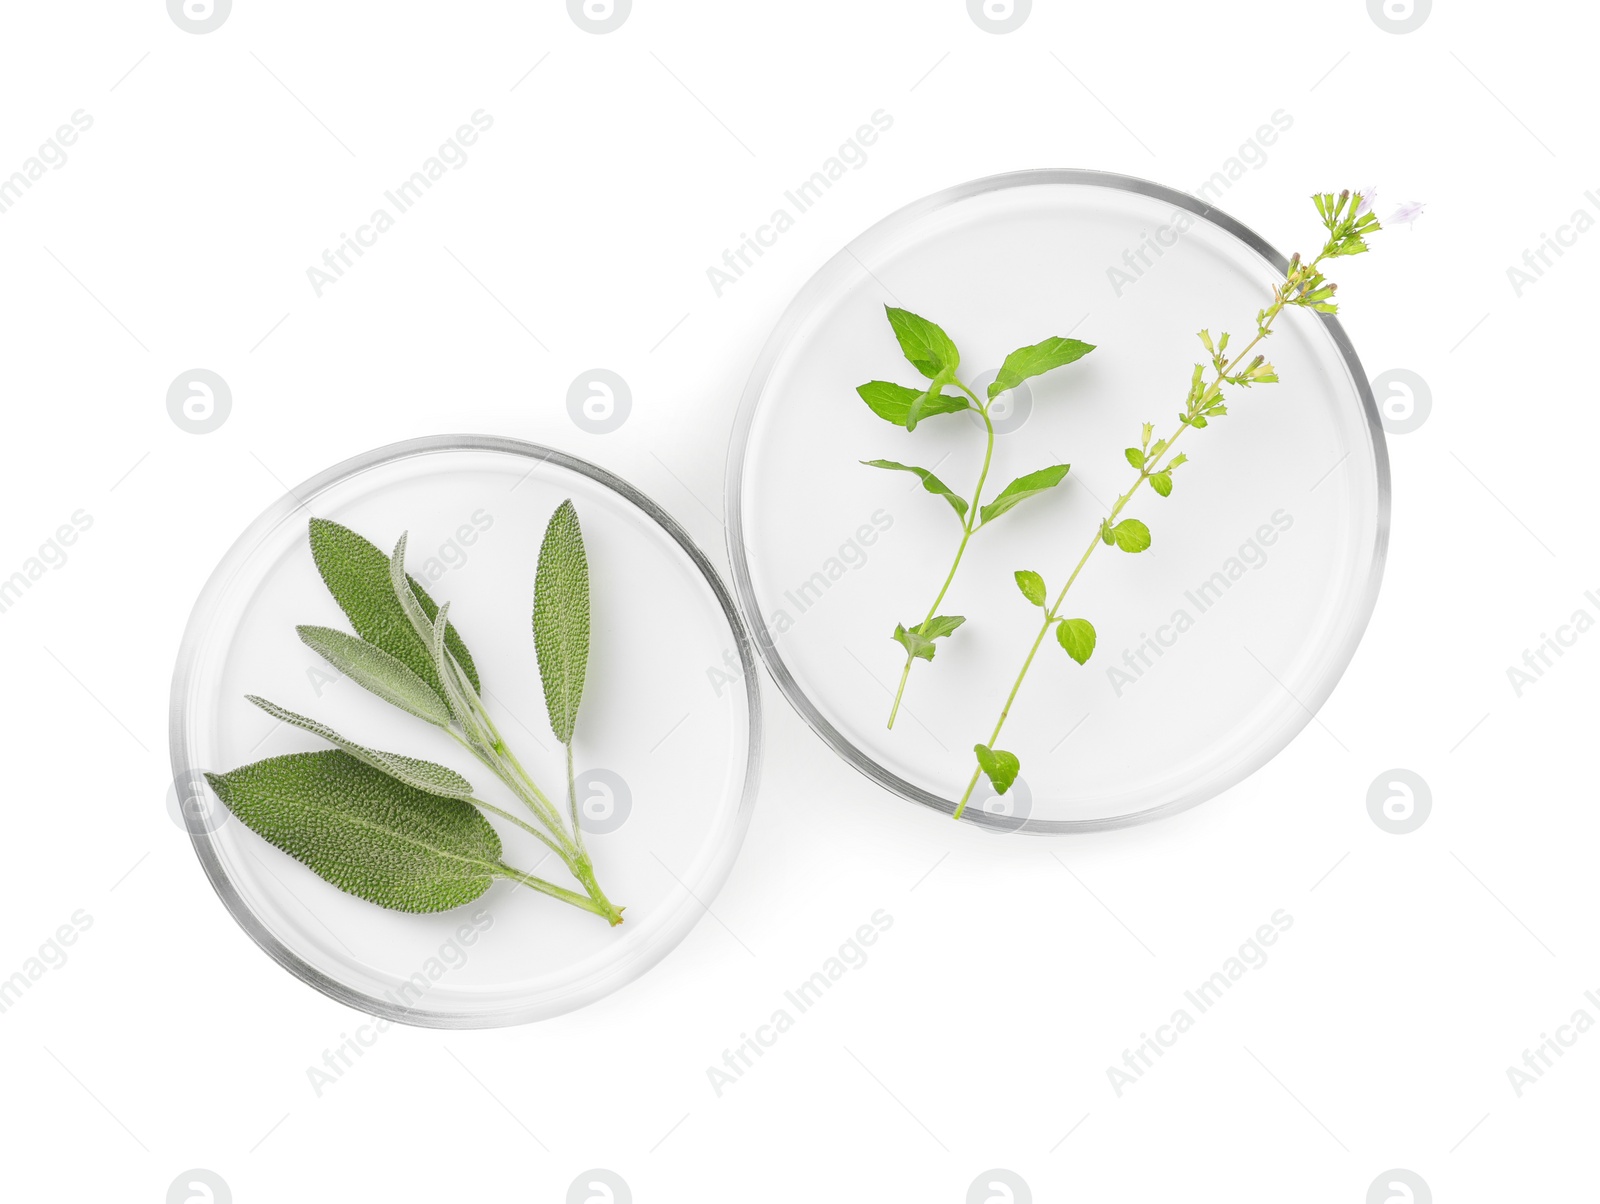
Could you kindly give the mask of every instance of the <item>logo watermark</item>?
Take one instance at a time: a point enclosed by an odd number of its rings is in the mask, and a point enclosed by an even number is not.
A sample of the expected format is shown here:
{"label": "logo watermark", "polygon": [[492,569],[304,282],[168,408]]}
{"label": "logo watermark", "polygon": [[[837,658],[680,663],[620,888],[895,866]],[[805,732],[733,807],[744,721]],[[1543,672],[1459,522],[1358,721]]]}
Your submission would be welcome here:
{"label": "logo watermark", "polygon": [[193,1168],[178,1175],[169,1187],[166,1196],[167,1204],[232,1204],[233,1196],[230,1188],[223,1178],[214,1171],[201,1168]]}
{"label": "logo watermark", "polygon": [[0,614],[9,613],[36,583],[52,572],[63,568],[70,561],[67,549],[76,544],[81,535],[93,526],[94,517],[85,510],[79,509],[71,515],[68,522],[62,524],[8,577],[0,578]]}
{"label": "logo watermark", "polygon": [[608,369],[594,368],[577,376],[569,386],[567,393],[567,409],[572,421],[581,429],[590,433],[603,434],[614,432],[624,424],[631,413],[632,397],[628,383],[618,374]]}
{"label": "logo watermark", "polygon": [[1380,29],[1393,34],[1406,34],[1414,31],[1426,21],[1431,11],[1432,0],[1367,0],[1367,9],[1372,20]]}
{"label": "logo watermark", "polygon": [[818,969],[792,989],[784,992],[782,1005],[774,1009],[766,1022],[756,1026],[754,1034],[741,1032],[741,1041],[733,1049],[724,1049],[721,1063],[708,1066],[705,1073],[715,1095],[720,1098],[726,1090],[741,1080],[796,1022],[797,1017],[807,1012],[852,971],[859,969],[868,962],[868,951],[894,923],[893,916],[879,908],[870,916],[870,923],[863,924],[824,961]]}
{"label": "logo watermark", "polygon": [[1167,622],[1156,627],[1154,634],[1140,632],[1140,643],[1123,651],[1121,662],[1108,665],[1105,671],[1116,697],[1120,698],[1126,689],[1137,683],[1182,636],[1194,627],[1199,617],[1214,607],[1240,580],[1269,563],[1271,549],[1294,524],[1294,517],[1281,507],[1225,560],[1216,572],[1184,593],[1184,604],[1173,611]]}
{"label": "logo watermark", "polygon": [[86,110],[78,109],[71,116],[68,122],[59,126],[52,136],[39,146],[35,154],[26,159],[20,168],[8,177],[0,178],[0,215],[9,212],[28,191],[51,171],[63,168],[69,160],[66,148],[74,146],[81,134],[93,127],[94,119]]}
{"label": "logo watermark", "polygon": [[172,20],[181,29],[190,34],[207,34],[219,28],[231,14],[232,0],[167,0],[167,9]]}
{"label": "logo watermark", "polygon": [[[1508,682],[1519,700],[1528,688],[1542,680],[1545,676],[1577,641],[1595,626],[1595,618],[1587,607],[1581,606],[1574,610],[1566,622],[1556,626],[1554,635],[1541,631],[1540,642],[1532,648],[1524,648],[1521,665],[1509,665],[1505,670]],[[1600,611],[1600,593],[1590,589],[1583,596],[1585,602]]]}
{"label": "logo watermark", "polygon": [[1415,831],[1425,823],[1431,811],[1432,798],[1431,789],[1421,775],[1409,769],[1397,768],[1380,773],[1370,785],[1367,794],[1367,810],[1374,824],[1389,834],[1404,835]]}
{"label": "logo watermark", "polygon": [[716,297],[720,298],[728,288],[738,283],[754,265],[785,233],[794,228],[798,218],[815,206],[832,187],[852,170],[860,170],[870,160],[866,148],[875,144],[881,135],[893,127],[894,117],[880,108],[806,179],[783,194],[784,204],[774,209],[767,221],[757,226],[753,234],[742,231],[735,246],[724,250],[720,264],[708,266],[706,275]]}
{"label": "logo watermark", "polygon": [[23,960],[19,968],[5,978],[0,978],[0,1014],[9,1012],[32,987],[50,972],[64,967],[69,959],[68,949],[77,943],[81,935],[93,926],[94,917],[80,908],[69,917],[69,922],[62,924],[38,946],[36,952]]}
{"label": "logo watermark", "polygon": [[1226,958],[1218,969],[1194,988],[1184,992],[1184,1003],[1172,1012],[1166,1023],[1156,1026],[1154,1035],[1142,1031],[1139,1044],[1123,1051],[1122,1062],[1105,1068],[1114,1095],[1120,1099],[1126,1089],[1139,1082],[1164,1054],[1178,1043],[1179,1038],[1193,1027],[1198,1017],[1206,1013],[1251,972],[1267,965],[1268,951],[1293,925],[1294,919],[1285,909],[1277,909],[1233,954]]}
{"label": "logo watermark", "polygon": [[341,233],[336,247],[323,251],[321,265],[308,266],[306,273],[315,295],[320,300],[328,288],[338,283],[381,238],[396,226],[398,219],[416,206],[435,185],[453,171],[460,171],[470,160],[467,148],[474,146],[481,136],[493,128],[496,118],[480,107],[405,180],[384,193],[385,204],[375,208],[365,222],[356,226],[354,233]]}
{"label": "logo watermark", "polygon": [[228,420],[232,407],[231,389],[219,374],[209,369],[193,368],[177,376],[169,386],[166,400],[169,416],[178,428],[190,434],[208,434],[218,429]]}
{"label": "logo watermark", "polygon": [[1394,368],[1379,374],[1370,382],[1382,425],[1387,434],[1409,434],[1420,428],[1426,421],[1431,411],[1432,396],[1430,387],[1420,375],[1408,369]]}

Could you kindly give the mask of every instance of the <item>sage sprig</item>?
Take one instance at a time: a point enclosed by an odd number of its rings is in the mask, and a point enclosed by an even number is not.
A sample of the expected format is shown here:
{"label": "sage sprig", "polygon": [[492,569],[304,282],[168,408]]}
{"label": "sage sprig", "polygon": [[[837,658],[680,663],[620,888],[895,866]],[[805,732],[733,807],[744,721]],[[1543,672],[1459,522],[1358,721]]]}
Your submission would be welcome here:
{"label": "sage sprig", "polygon": [[888,320],[905,357],[930,383],[916,388],[876,379],[858,387],[857,393],[876,415],[911,432],[927,417],[973,411],[981,418],[985,432],[985,453],[971,500],[951,489],[930,470],[885,459],[862,461],[866,466],[910,473],[920,478],[926,491],[948,502],[961,526],[961,537],[945,579],[920,624],[898,624],[891,637],[905,649],[905,663],[887,722],[892,729],[912,666],[917,659],[934,660],[937,639],[949,636],[965,622],[964,616],[937,614],[954,580],[971,537],[1024,500],[1057,486],[1067,475],[1070,465],[1051,465],[1015,479],[985,505],[982,495],[992,462],[996,432],[990,408],[997,397],[1029,379],[1075,361],[1095,349],[1088,343],[1058,336],[1011,352],[982,400],[959,378],[960,353],[952,338],[936,324],[906,310],[886,306]]}
{"label": "sage sprig", "polygon": [[[537,569],[534,626],[535,650],[552,727],[566,748],[571,827],[507,745],[482,699],[478,670],[445,604],[439,606],[405,570],[405,535],[388,556],[361,536],[334,522],[311,519],[310,546],[319,572],[357,634],[319,626],[298,627],[300,639],[349,679],[398,708],[443,730],[494,774],[533,814],[533,823],[477,797],[471,783],[450,767],[358,744],[318,721],[252,695],[249,700],[281,721],[312,733],[335,746],[331,751],[270,758],[207,778],[225,805],[247,827],[345,891],[386,907],[417,913],[449,909],[478,898],[496,878],[506,878],[620,924],[623,912],[601,890],[583,842],[572,775],[572,738],[590,648],[588,564],[575,508],[569,499],[557,509],[547,529]],[[503,860],[501,839],[484,814],[497,815],[532,835],[557,856],[584,890],[580,893],[516,868]]]}
{"label": "sage sprig", "polygon": [[1047,591],[1043,577],[1029,569],[1016,573],[1017,584],[1028,602],[1043,611],[1041,623],[987,741],[973,745],[976,765],[953,814],[959,820],[981,775],[987,776],[997,794],[1006,794],[1020,771],[1019,757],[995,746],[1039,649],[1052,629],[1065,653],[1080,666],[1093,654],[1097,635],[1091,621],[1061,614],[1066,597],[1092,555],[1103,544],[1133,555],[1147,550],[1153,540],[1147,525],[1138,519],[1119,517],[1146,481],[1161,498],[1172,495],[1175,471],[1189,459],[1184,453],[1173,454],[1173,447],[1187,429],[1201,429],[1228,413],[1223,387],[1242,389],[1278,382],[1276,371],[1263,354],[1250,354],[1273,333],[1274,323],[1283,310],[1292,306],[1329,314],[1337,312],[1335,283],[1328,281],[1320,266],[1325,260],[1367,252],[1366,238],[1382,228],[1361,194],[1344,191],[1339,194],[1325,193],[1312,197],[1327,235],[1318,256],[1306,263],[1297,252],[1289,262],[1282,283],[1274,283],[1271,302],[1256,314],[1254,335],[1242,349],[1229,356],[1229,333],[1214,339],[1207,329],[1197,334],[1210,362],[1195,364],[1174,433],[1164,439],[1154,438],[1154,424],[1143,423],[1139,446],[1125,448],[1124,457],[1138,474],[1104,517],[1054,599],[1046,606]]}

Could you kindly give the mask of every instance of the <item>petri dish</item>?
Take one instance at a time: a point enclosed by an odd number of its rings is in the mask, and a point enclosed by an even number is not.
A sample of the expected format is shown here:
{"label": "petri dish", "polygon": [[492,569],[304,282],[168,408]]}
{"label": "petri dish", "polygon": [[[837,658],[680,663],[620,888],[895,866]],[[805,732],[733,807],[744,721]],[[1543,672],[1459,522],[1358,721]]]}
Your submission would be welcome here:
{"label": "petri dish", "polygon": [[[185,632],[173,683],[170,743],[180,813],[211,884],[240,925],[278,963],[331,998],[385,1019],[438,1028],[489,1027],[537,1020],[583,1006],[636,979],[669,952],[699,920],[731,870],[751,814],[759,769],[760,709],[750,641],[727,590],[706,558],[672,518],[623,480],[565,453],[506,438],[443,435],[382,447],[324,471],[270,508],[239,537],[204,587]],[[537,551],[551,513],[571,497],[582,524],[592,579],[592,649],[574,746],[586,842],[603,889],[627,911],[620,927],[503,879],[462,909],[422,916],[386,910],[337,889],[232,819],[201,775],[277,755],[328,747],[310,734],[277,722],[243,700],[251,692],[319,720],[365,745],[444,763],[464,774],[484,800],[517,812],[521,804],[445,733],[384,703],[339,675],[296,638],[296,623],[350,628],[316,571],[306,539],[309,517],[333,518],[387,549],[407,530],[409,570],[450,613],[477,661],[485,702],[512,749],[553,798],[563,798],[564,759],[548,724],[533,648],[530,615]],[[565,885],[566,871],[533,837],[491,815],[511,864]]]}
{"label": "petri dish", "polygon": [[[1134,473],[1123,456],[1147,421],[1165,438],[1176,426],[1194,363],[1207,359],[1195,332],[1250,334],[1287,262],[1268,242],[1204,200],[1145,181],[1094,171],[1039,170],[978,179],[915,202],[873,226],[822,266],[786,310],[763,348],[742,398],[727,465],[728,539],[735,593],[770,673],[805,721],[848,763],[901,798],[952,814],[1039,624],[1013,580],[1016,569],[1041,572],[1053,595]],[[1099,645],[1083,668],[1047,640],[997,743],[1021,757],[1018,785],[998,798],[983,780],[963,818],[1000,832],[1063,833],[1129,824],[1190,807],[1239,782],[1287,746],[1329,696],[1354,653],[1375,604],[1388,540],[1388,457],[1371,390],[1350,341],[1334,317],[1293,308],[1280,317],[1267,346],[1282,383],[1232,391],[1228,416],[1187,434],[1172,496],[1143,491],[1122,514],[1148,523],[1154,544],[1139,556],[1101,548],[1074,587],[1065,615],[1090,619]],[[869,379],[916,383],[883,315],[887,303],[939,322],[961,349],[963,380],[981,390],[1013,348],[1059,334],[1097,345],[1089,356],[1001,396],[988,498],[1007,481],[1049,464],[1072,464],[1065,482],[975,535],[941,611],[969,620],[912,672],[895,729],[885,723],[905,658],[892,629],[921,622],[948,569],[961,533],[951,508],[909,475],[861,466],[875,457],[926,467],[970,499],[985,445],[975,414],[937,416],[910,432],[875,417],[854,391]],[[1309,243],[1322,232],[1313,219],[1291,232]],[[1361,260],[1342,259],[1332,276],[1359,271]]]}

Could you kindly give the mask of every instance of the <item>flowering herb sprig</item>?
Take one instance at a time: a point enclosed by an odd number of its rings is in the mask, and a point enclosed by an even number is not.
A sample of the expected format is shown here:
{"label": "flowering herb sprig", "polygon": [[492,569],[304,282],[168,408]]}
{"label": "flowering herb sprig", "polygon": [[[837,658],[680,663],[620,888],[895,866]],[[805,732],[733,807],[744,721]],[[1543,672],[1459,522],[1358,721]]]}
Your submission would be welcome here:
{"label": "flowering herb sprig", "polygon": [[1228,413],[1223,388],[1243,389],[1278,382],[1276,370],[1264,355],[1251,353],[1273,333],[1274,323],[1284,309],[1292,306],[1330,314],[1337,312],[1336,284],[1328,280],[1321,266],[1326,260],[1367,252],[1366,238],[1382,229],[1363,196],[1347,190],[1338,194],[1324,193],[1312,197],[1328,236],[1315,258],[1305,262],[1298,253],[1289,261],[1283,282],[1274,285],[1271,303],[1255,315],[1255,335],[1241,350],[1229,355],[1230,334],[1214,337],[1205,329],[1198,336],[1211,362],[1195,364],[1176,427],[1168,438],[1155,439],[1153,423],[1143,423],[1139,445],[1126,448],[1123,454],[1137,475],[1104,517],[1054,599],[1047,604],[1048,592],[1043,576],[1028,569],[1014,574],[1024,598],[1043,613],[1039,628],[987,740],[973,746],[977,764],[953,814],[960,819],[981,774],[987,776],[997,794],[1006,794],[1018,776],[1021,762],[1015,754],[995,746],[1038,651],[1052,630],[1065,653],[1080,666],[1093,654],[1097,635],[1089,619],[1063,616],[1061,607],[1092,555],[1103,544],[1134,555],[1151,547],[1151,532],[1141,520],[1119,516],[1146,482],[1163,499],[1173,492],[1174,472],[1188,461],[1184,453],[1173,454],[1174,445],[1188,429],[1201,429]]}
{"label": "flowering herb sprig", "polygon": [[885,459],[863,461],[867,466],[916,474],[926,491],[947,500],[958,520],[962,533],[949,569],[922,622],[912,625],[898,624],[891,637],[905,649],[905,663],[887,722],[892,729],[915,659],[934,660],[937,639],[947,637],[965,622],[964,616],[937,613],[954,580],[971,537],[1024,500],[1059,485],[1071,466],[1054,464],[1017,478],[986,503],[981,499],[992,461],[996,433],[991,408],[997,397],[1029,379],[1072,362],[1094,350],[1094,346],[1076,339],[1053,337],[1010,353],[982,400],[957,376],[961,356],[953,340],[936,324],[904,309],[886,306],[887,317],[905,357],[930,383],[916,388],[878,380],[859,386],[857,392],[876,415],[911,432],[925,417],[974,411],[983,423],[986,440],[982,466],[970,500],[952,490],[930,470]]}

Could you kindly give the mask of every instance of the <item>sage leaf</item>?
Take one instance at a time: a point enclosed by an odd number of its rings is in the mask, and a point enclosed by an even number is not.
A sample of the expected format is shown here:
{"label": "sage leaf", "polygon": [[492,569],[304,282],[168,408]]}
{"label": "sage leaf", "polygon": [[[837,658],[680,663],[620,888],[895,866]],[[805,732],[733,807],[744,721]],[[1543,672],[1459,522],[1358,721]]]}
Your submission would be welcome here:
{"label": "sage leaf", "polygon": [[886,306],[886,313],[902,350],[909,362],[927,378],[932,379],[944,372],[954,372],[959,365],[959,352],[951,339],[938,325],[904,309]]}
{"label": "sage leaf", "polygon": [[1054,465],[1025,475],[1012,481],[991,501],[980,508],[982,524],[987,524],[1005,513],[1023,501],[1058,485],[1068,474],[1071,465]]}
{"label": "sage leaf", "polygon": [[1139,448],[1130,447],[1125,449],[1125,457],[1130,465],[1135,468],[1141,469],[1144,467],[1146,458],[1144,451]]}
{"label": "sage leaf", "polygon": [[928,492],[945,498],[955,511],[958,517],[964,522],[968,507],[968,501],[956,494],[929,470],[882,459],[860,462],[866,465],[884,469],[908,472],[918,476]]}
{"label": "sage leaf", "polygon": [[569,498],[556,509],[548,525],[538,556],[532,624],[536,653],[551,726],[558,740],[570,745],[585,682],[590,636],[590,585],[588,565],[579,522],[573,502]]}
{"label": "sage leaf", "polygon": [[303,642],[323,657],[342,674],[391,704],[440,727],[449,727],[452,717],[451,712],[439,689],[423,680],[402,661],[378,646],[336,629],[314,626],[299,626],[296,630]]}
{"label": "sage leaf", "polygon": [[1097,636],[1095,629],[1087,619],[1062,619],[1057,626],[1056,631],[1058,642],[1071,658],[1081,665],[1085,664],[1095,648]]}
{"label": "sage leaf", "polygon": [[872,381],[857,388],[857,392],[872,411],[880,417],[898,426],[907,426],[913,404],[920,398],[925,398],[918,414],[919,420],[935,415],[958,412],[971,408],[964,398],[936,392],[929,396],[926,391],[883,381]]}
{"label": "sage leaf", "polygon": [[1151,486],[1160,496],[1165,497],[1169,496],[1172,490],[1172,478],[1169,471],[1163,471],[1153,474],[1150,478]]}
{"label": "sage leaf", "polygon": [[1044,607],[1046,599],[1046,585],[1042,575],[1030,570],[1018,570],[1014,575],[1018,587],[1027,600],[1035,606]]}
{"label": "sage leaf", "polygon": [[982,744],[976,744],[973,749],[981,770],[989,779],[997,794],[1004,795],[1015,781],[1020,768],[1019,758],[1009,752],[991,748]]}
{"label": "sage leaf", "polygon": [[335,745],[359,760],[385,773],[406,785],[444,797],[470,799],[473,792],[471,784],[452,769],[442,765],[397,754],[368,748],[347,739],[318,721],[288,710],[259,696],[247,695],[247,700],[282,722],[310,732]]}
{"label": "sage leaf", "polygon": [[1148,549],[1151,544],[1151,535],[1146,525],[1138,519],[1127,519],[1110,528],[1110,542],[1114,541],[1116,546],[1126,553],[1136,553]]}
{"label": "sage leaf", "polygon": [[[310,546],[318,572],[359,636],[401,660],[430,686],[441,688],[423,640],[416,634],[397,601],[389,580],[389,557],[362,536],[331,520],[312,518],[309,527]],[[476,691],[481,688],[473,659],[458,633],[452,629],[447,636],[453,653]],[[409,585],[430,624],[438,608],[421,584],[408,578]]]}
{"label": "sage leaf", "polygon": [[1000,393],[1013,388],[1024,381],[1079,359],[1095,349],[1093,345],[1074,339],[1053,336],[1039,343],[1017,349],[1007,356],[996,378],[988,387],[987,396],[991,401]]}
{"label": "sage leaf", "polygon": [[405,912],[438,912],[458,907],[481,896],[500,871],[501,839],[482,814],[469,803],[408,786],[340,749],[270,758],[221,774],[205,775],[231,813],[254,832],[342,890],[382,906]]}

